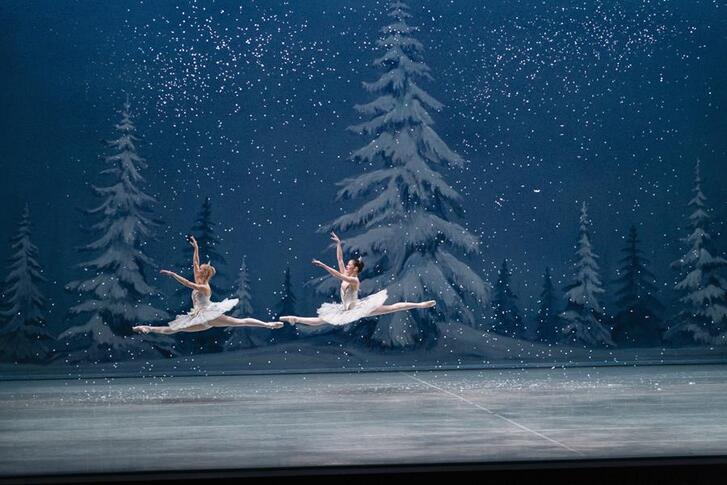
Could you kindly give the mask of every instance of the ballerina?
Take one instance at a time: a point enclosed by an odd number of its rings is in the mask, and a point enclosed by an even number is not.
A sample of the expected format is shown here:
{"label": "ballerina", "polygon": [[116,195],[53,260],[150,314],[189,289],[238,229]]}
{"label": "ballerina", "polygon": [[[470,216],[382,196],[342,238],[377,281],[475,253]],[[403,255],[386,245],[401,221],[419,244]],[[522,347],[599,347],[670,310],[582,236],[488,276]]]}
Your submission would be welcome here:
{"label": "ballerina", "polygon": [[362,258],[351,259],[344,266],[342,243],[335,233],[331,231],[331,238],[336,244],[336,251],[339,270],[334,269],[318,260],[314,259],[311,263],[324,269],[333,276],[341,281],[341,297],[342,303],[324,303],[317,311],[318,317],[281,316],[280,320],[288,323],[315,326],[327,324],[344,325],[365,317],[381,315],[414,309],[430,308],[436,306],[436,301],[430,300],[423,302],[402,302],[389,305],[383,305],[389,295],[385,289],[361,299],[357,298],[360,284],[358,277],[364,266]]}
{"label": "ballerina", "polygon": [[237,298],[227,299],[220,302],[210,302],[211,290],[209,282],[216,272],[215,268],[210,264],[199,264],[199,251],[198,244],[194,236],[190,236],[189,240],[194,249],[193,261],[194,277],[194,283],[171,271],[161,269],[160,274],[169,275],[183,285],[192,289],[193,309],[186,314],[179,315],[165,326],[155,326],[143,325],[135,326],[131,329],[144,334],[155,333],[168,335],[180,332],[200,332],[216,327],[261,327],[274,329],[283,327],[284,322],[265,322],[252,318],[236,318],[226,315],[239,301]]}

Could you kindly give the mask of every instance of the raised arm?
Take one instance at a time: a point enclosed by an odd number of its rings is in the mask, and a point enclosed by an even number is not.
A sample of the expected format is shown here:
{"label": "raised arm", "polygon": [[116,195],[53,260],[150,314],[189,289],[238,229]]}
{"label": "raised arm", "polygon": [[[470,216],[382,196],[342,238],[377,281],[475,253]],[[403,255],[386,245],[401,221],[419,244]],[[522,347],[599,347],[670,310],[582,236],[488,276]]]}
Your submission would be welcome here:
{"label": "raised arm", "polygon": [[181,284],[189,288],[204,292],[206,293],[209,288],[205,285],[201,285],[194,283],[179,275],[173,272],[166,270],[161,270],[160,273],[166,275],[171,276]]}
{"label": "raised arm", "polygon": [[340,238],[334,233],[336,232],[331,232],[331,239],[336,242],[336,253],[339,270],[342,274],[345,270],[345,266],[343,258],[343,254],[342,245]]}
{"label": "raised arm", "polygon": [[320,267],[324,269],[336,278],[354,285],[357,285],[359,282],[358,278],[345,275],[318,260],[313,259],[312,263],[315,265]]}
{"label": "raised arm", "polygon": [[198,244],[194,236],[190,235],[189,239],[192,246],[194,250],[193,255],[193,266],[195,277],[199,271],[200,267],[199,250]]}

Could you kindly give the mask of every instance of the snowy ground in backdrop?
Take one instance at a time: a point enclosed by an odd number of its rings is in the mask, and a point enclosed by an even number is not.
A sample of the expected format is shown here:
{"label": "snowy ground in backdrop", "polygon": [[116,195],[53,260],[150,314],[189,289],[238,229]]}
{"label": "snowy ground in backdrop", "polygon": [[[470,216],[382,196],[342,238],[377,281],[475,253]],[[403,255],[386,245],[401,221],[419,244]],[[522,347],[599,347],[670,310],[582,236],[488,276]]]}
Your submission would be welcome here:
{"label": "snowy ground in backdrop", "polygon": [[561,346],[550,346],[507,338],[458,325],[442,325],[440,343],[432,349],[412,351],[375,350],[343,343],[330,335],[315,335],[292,343],[221,353],[179,357],[171,359],[124,361],[97,364],[83,363],[68,365],[60,361],[46,365],[19,365],[8,363],[0,364],[0,380],[65,377],[70,378],[113,376],[215,375],[261,373],[415,369],[457,369],[499,367],[532,367],[572,365],[607,365],[717,363],[727,363],[727,348],[714,347],[589,349]]}
{"label": "snowy ground in backdrop", "polygon": [[514,369],[223,376],[165,377],[11,381],[0,387],[0,476],[138,471],[241,469],[309,466],[491,462],[528,460],[698,456],[727,456],[727,365]]}

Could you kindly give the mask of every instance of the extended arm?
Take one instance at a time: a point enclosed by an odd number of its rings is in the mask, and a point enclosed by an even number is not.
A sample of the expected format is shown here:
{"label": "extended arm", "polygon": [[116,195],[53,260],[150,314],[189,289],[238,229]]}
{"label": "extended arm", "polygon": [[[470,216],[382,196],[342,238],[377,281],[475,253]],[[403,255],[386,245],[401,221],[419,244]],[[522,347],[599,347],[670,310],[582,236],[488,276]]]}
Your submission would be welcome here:
{"label": "extended arm", "polygon": [[354,285],[358,285],[358,278],[345,275],[331,267],[317,260],[313,260],[313,264],[320,267],[324,269],[336,278]]}
{"label": "extended arm", "polygon": [[340,238],[333,232],[331,232],[331,239],[336,242],[336,253],[339,270],[342,274],[345,270],[345,266],[343,258],[343,254],[342,245]]}
{"label": "extended arm", "polygon": [[198,244],[196,240],[192,234],[190,237],[190,243],[193,247],[194,251],[193,252],[193,267],[195,276],[199,271],[200,267],[199,250]]}
{"label": "extended arm", "polygon": [[160,274],[163,274],[171,276],[181,284],[186,287],[200,291],[206,292],[207,288],[206,285],[201,285],[194,283],[179,275],[173,272],[166,270],[161,270]]}

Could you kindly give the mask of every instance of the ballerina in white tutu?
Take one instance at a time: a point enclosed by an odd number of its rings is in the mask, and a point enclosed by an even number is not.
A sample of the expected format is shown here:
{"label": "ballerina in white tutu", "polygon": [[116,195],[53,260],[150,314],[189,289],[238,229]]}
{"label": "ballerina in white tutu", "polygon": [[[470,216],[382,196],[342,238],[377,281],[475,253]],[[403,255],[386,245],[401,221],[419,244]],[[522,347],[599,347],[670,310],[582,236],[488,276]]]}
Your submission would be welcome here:
{"label": "ballerina in white tutu", "polygon": [[422,302],[402,302],[389,305],[384,305],[388,295],[385,289],[361,299],[357,298],[360,284],[358,277],[364,266],[363,259],[350,259],[344,266],[342,245],[341,241],[333,231],[330,238],[336,242],[336,248],[338,267],[338,271],[315,259],[311,263],[326,270],[333,276],[341,281],[341,297],[342,303],[324,303],[317,311],[318,317],[281,316],[280,320],[288,323],[315,326],[327,324],[338,325],[344,325],[365,317],[381,315],[414,309],[431,308],[437,303],[433,300]]}
{"label": "ballerina in white tutu", "polygon": [[186,314],[179,315],[165,326],[155,326],[141,325],[133,327],[134,331],[146,334],[150,333],[171,334],[179,332],[197,332],[216,327],[251,327],[280,328],[285,324],[281,322],[265,322],[252,318],[235,318],[224,314],[238,304],[238,298],[226,299],[220,302],[210,302],[211,290],[209,282],[213,275],[217,272],[211,264],[199,264],[199,251],[198,244],[194,237],[190,235],[190,243],[194,249],[193,261],[194,277],[194,283],[175,273],[167,270],[161,270],[161,274],[169,275],[183,285],[192,289],[192,295],[193,309]]}

